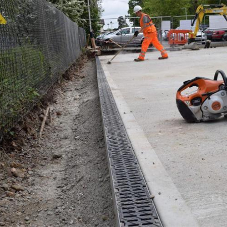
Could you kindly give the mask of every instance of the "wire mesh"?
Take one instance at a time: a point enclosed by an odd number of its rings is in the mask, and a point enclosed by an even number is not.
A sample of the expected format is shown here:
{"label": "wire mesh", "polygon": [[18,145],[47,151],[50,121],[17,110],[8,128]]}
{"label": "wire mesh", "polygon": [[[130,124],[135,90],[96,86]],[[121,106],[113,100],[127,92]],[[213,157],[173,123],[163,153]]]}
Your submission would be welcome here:
{"label": "wire mesh", "polygon": [[86,37],[85,30],[72,21],[52,5],[44,0],[1,0],[0,9],[0,13],[6,20],[8,24],[0,24],[0,136],[6,131],[14,126],[16,122],[30,110],[39,97],[46,93],[50,86],[56,82],[60,75],[66,71],[73,62],[78,58],[81,53],[82,48],[86,45]]}

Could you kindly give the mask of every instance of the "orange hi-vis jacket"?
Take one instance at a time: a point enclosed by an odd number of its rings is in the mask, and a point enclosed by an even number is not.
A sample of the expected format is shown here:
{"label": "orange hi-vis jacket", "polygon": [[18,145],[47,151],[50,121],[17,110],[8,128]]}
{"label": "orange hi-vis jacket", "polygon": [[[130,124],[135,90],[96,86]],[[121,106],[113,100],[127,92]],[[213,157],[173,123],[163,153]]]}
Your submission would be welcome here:
{"label": "orange hi-vis jacket", "polygon": [[[164,48],[160,43],[157,36],[157,32],[156,28],[151,19],[147,14],[142,13],[140,20],[140,24],[141,28],[143,28],[144,39],[142,43],[141,52],[139,56],[140,61],[141,60],[144,60],[145,56],[145,54],[150,44],[152,43],[155,48],[161,52],[162,57],[167,58],[168,58],[168,55]],[[148,19],[146,23],[143,22],[144,17],[145,15]]]}
{"label": "orange hi-vis jacket", "polygon": [[[142,15],[140,19],[140,27],[145,29],[143,29],[143,34],[145,35],[152,32],[152,33],[155,32],[156,32],[156,28],[153,23],[150,17],[149,16],[149,15],[142,13]],[[150,21],[148,23],[144,23],[143,21],[143,17],[146,16],[148,17]]]}

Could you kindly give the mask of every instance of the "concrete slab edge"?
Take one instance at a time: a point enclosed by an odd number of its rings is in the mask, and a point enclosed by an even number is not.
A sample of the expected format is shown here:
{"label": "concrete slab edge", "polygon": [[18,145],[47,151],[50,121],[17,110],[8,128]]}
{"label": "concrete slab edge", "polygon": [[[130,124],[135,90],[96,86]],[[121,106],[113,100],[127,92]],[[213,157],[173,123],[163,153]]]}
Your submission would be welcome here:
{"label": "concrete slab edge", "polygon": [[154,195],[154,202],[161,219],[165,227],[195,227],[199,226],[196,220],[193,216],[190,209],[187,205],[166,171],[154,150],[151,146],[142,129],[137,122],[134,116],[131,112],[120,91],[112,79],[106,67],[103,62],[101,62],[104,72],[113,95],[117,106],[132,144],[136,155],[139,162],[149,189],[152,195]]}

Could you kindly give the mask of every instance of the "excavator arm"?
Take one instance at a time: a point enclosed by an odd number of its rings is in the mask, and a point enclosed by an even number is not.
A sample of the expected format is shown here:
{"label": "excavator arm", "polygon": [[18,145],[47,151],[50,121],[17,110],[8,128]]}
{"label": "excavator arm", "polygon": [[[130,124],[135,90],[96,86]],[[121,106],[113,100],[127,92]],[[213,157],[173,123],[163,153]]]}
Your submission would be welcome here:
{"label": "excavator arm", "polygon": [[[194,26],[194,23],[195,25],[195,27],[194,31],[189,33],[189,38],[188,43],[194,42],[198,31],[199,29],[199,27],[202,22],[203,18],[205,14],[216,14],[223,15],[226,21],[227,21],[227,16],[226,18],[227,12],[227,6],[223,4],[219,5],[214,4],[212,5],[201,5],[197,8],[195,16],[192,22],[191,26]],[[209,8],[206,8],[207,7]],[[196,25],[195,23],[196,22]]]}

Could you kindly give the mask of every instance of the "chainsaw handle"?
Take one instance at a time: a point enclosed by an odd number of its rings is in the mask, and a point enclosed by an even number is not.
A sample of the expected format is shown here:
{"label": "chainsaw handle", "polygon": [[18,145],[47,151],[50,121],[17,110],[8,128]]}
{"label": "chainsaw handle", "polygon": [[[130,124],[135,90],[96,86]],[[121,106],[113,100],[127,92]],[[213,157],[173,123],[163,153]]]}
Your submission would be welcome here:
{"label": "chainsaw handle", "polygon": [[219,73],[220,73],[223,79],[225,86],[227,86],[227,78],[225,74],[222,70],[218,70],[215,72],[214,79],[214,80],[218,81],[217,80]]}

